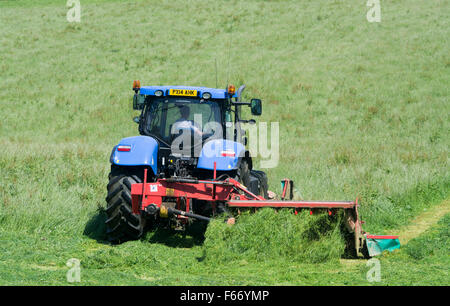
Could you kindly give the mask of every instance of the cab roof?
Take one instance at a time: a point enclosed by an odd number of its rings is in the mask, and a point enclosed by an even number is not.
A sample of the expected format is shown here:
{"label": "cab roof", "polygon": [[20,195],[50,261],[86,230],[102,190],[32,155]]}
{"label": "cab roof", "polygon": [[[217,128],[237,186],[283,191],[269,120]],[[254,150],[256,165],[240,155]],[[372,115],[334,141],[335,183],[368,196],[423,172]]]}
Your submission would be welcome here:
{"label": "cab roof", "polygon": [[193,90],[197,91],[197,97],[202,97],[202,94],[207,92],[211,94],[211,98],[216,99],[225,99],[229,97],[236,97],[236,93],[230,96],[229,95],[226,89],[221,89],[204,87],[186,86],[142,86],[140,89],[140,94],[147,95],[155,95],[155,92],[159,90],[163,91],[163,96],[170,96],[170,89],[181,90]]}

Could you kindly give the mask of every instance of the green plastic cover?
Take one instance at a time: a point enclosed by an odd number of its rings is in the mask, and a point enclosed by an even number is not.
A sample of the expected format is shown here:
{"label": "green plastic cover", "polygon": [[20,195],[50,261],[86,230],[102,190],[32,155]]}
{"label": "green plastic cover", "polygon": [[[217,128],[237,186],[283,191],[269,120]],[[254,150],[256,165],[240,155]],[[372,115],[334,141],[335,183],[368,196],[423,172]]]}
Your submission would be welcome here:
{"label": "green plastic cover", "polygon": [[383,239],[377,238],[379,239],[373,238],[367,238],[366,236],[366,242],[369,254],[372,257],[380,254],[384,251],[387,250],[391,252],[396,249],[400,249],[400,244],[399,239],[387,239],[381,238]]}

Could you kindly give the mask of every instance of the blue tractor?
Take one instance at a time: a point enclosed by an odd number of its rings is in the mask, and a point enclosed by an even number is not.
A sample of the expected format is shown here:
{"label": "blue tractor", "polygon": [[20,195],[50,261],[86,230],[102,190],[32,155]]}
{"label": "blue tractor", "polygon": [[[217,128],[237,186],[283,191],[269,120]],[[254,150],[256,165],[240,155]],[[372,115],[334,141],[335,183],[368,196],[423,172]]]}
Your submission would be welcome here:
{"label": "blue tractor", "polygon": [[[179,218],[167,218],[163,220],[145,212],[135,213],[132,209],[132,185],[142,183],[145,175],[146,182],[155,182],[159,179],[175,178],[179,180],[208,179],[229,177],[239,182],[255,195],[267,198],[267,178],[264,172],[253,170],[252,158],[246,148],[247,138],[241,124],[255,124],[255,120],[246,120],[242,118],[242,107],[250,107],[252,115],[262,115],[261,99],[253,99],[249,102],[242,102],[241,97],[244,85],[236,92],[235,87],[231,85],[224,89],[182,86],[140,86],[140,81],[135,81],[133,85],[134,94],[132,107],[141,114],[133,119],[139,126],[139,136],[123,138],[113,149],[110,158],[111,170],[107,187],[106,208],[107,217],[106,224],[108,238],[113,244],[140,238],[147,229],[162,226],[183,230],[188,223]],[[210,216],[225,212],[226,208],[219,205],[213,209],[202,200],[193,200],[188,209],[192,215]],[[164,203],[174,207],[181,203]]]}

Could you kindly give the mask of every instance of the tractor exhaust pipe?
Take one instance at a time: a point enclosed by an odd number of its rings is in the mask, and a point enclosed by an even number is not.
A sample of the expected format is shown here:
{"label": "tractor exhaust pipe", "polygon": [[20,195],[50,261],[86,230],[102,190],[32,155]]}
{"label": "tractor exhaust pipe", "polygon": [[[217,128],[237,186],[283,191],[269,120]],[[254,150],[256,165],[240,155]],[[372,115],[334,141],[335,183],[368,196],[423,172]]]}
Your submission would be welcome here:
{"label": "tractor exhaust pipe", "polygon": [[244,83],[240,88],[239,86],[239,88],[236,95],[238,99],[238,102],[241,102],[241,97],[242,93],[246,87]]}

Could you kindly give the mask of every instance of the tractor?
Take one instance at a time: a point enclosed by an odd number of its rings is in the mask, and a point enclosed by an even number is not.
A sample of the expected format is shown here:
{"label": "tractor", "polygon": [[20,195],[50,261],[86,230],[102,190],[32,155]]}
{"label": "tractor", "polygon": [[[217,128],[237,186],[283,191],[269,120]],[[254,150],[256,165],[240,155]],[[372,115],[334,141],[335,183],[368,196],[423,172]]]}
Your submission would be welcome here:
{"label": "tractor", "polygon": [[397,236],[370,235],[363,230],[358,208],[358,201],[293,201],[293,181],[286,179],[281,180],[282,193],[276,200],[275,194],[269,191],[267,177],[264,172],[253,169],[252,157],[246,148],[248,140],[242,124],[255,124],[255,119],[243,119],[243,107],[250,107],[252,115],[259,116],[263,112],[261,99],[252,99],[248,102],[242,101],[243,84],[238,90],[231,84],[224,89],[184,86],[140,86],[140,81],[133,81],[133,109],[140,113],[132,120],[138,124],[139,136],[123,138],[113,149],[110,157],[111,169],[107,188],[106,227],[108,240],[112,243],[119,243],[140,238],[148,228],[167,228],[177,231],[184,231],[193,223],[210,221],[212,217],[219,215],[229,216],[227,223],[234,224],[234,216],[243,210],[256,209],[265,207],[291,209],[297,214],[299,210],[307,209],[312,213],[325,213],[332,215],[343,209],[345,224],[352,238],[352,245],[356,256],[372,256],[380,254],[384,250],[393,250],[400,247]]}
{"label": "tractor", "polygon": [[[139,124],[139,136],[124,138],[113,148],[110,159],[111,167],[107,189],[107,218],[106,222],[108,239],[116,243],[132,239],[138,239],[143,233],[146,227],[153,226],[157,223],[172,228],[183,230],[189,222],[184,218],[173,216],[166,218],[158,218],[148,210],[133,215],[131,185],[144,182],[144,172],[146,182],[154,182],[158,179],[178,178],[176,180],[212,179],[214,175],[218,177],[230,177],[247,187],[252,193],[267,198],[268,186],[266,173],[254,170],[252,160],[249,152],[245,147],[247,140],[245,133],[241,128],[241,124],[254,124],[255,120],[246,120],[242,118],[242,106],[251,107],[251,113],[256,116],[262,115],[261,99],[253,99],[249,102],[241,102],[241,94],[246,86],[241,86],[237,92],[232,84],[225,89],[179,86],[152,86],[140,87],[140,82],[136,80],[133,84],[134,95],[133,100],[133,109],[140,111],[140,115],[133,120]],[[224,212],[226,208],[223,202],[218,201],[216,207],[209,205],[204,200],[192,199],[188,213],[205,216],[210,216]],[[186,199],[171,201],[167,196],[164,200],[166,207],[186,209]]]}

